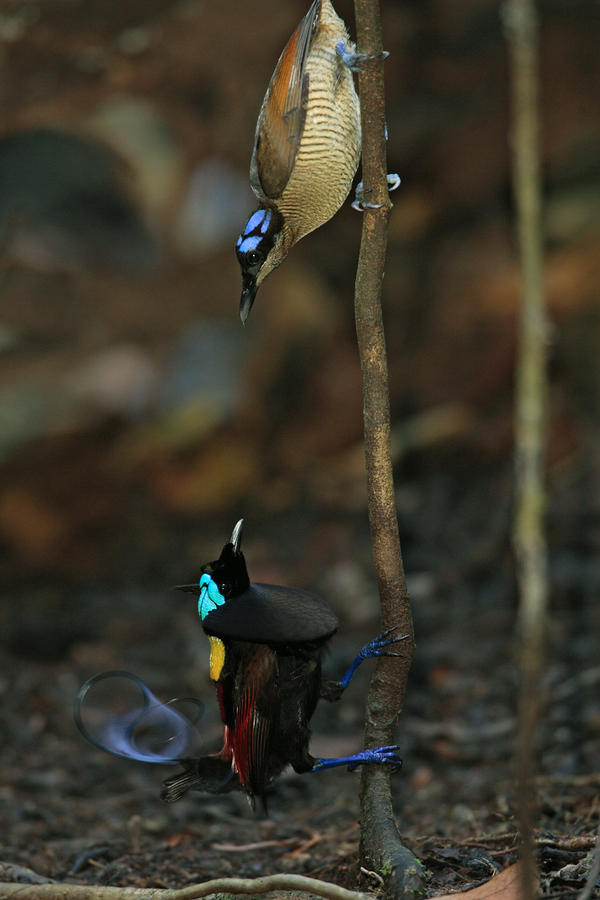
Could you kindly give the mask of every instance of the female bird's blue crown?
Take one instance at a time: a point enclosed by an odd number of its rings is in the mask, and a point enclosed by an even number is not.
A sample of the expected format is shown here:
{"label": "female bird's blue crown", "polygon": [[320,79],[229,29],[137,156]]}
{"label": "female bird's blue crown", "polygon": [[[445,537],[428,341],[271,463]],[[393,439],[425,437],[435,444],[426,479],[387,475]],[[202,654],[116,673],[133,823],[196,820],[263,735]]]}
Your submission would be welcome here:
{"label": "female bird's blue crown", "polygon": [[250,217],[243,232],[238,238],[236,245],[236,253],[242,269],[246,271],[259,266],[264,260],[273,246],[275,234],[279,223],[279,215],[274,208],[259,208]]}
{"label": "female bird's blue crown", "polygon": [[268,230],[272,217],[272,212],[268,209],[259,209],[253,213],[246,225],[244,232],[240,235],[236,244],[236,249],[239,254],[243,254],[250,250],[255,250]]}
{"label": "female bird's blue crown", "polygon": [[255,297],[258,286],[257,280],[259,273],[275,244],[276,238],[282,227],[282,216],[275,207],[261,207],[251,215],[242,234],[238,238],[236,245],[236,253],[242,272],[242,282],[243,286],[240,313],[243,322],[245,322]]}

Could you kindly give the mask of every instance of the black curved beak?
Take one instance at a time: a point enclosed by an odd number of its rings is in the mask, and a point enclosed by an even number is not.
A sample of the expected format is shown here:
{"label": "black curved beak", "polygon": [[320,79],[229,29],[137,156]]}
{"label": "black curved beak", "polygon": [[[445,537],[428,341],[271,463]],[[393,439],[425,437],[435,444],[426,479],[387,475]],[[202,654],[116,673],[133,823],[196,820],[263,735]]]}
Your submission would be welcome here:
{"label": "black curved beak", "polygon": [[198,582],[197,584],[179,585],[173,586],[172,590],[176,590],[188,593],[199,593],[200,590]]}
{"label": "black curved beak", "polygon": [[240,318],[244,326],[253,304],[258,288],[255,277],[245,272],[243,278],[242,291],[240,303]]}

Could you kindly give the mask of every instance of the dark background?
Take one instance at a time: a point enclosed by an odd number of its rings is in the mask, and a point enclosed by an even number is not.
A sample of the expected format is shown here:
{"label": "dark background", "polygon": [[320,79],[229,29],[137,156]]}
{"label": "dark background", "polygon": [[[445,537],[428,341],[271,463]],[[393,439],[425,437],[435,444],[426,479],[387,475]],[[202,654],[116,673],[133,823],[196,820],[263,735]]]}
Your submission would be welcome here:
{"label": "dark background", "polygon": [[[327,667],[336,675],[379,626],[365,506],[359,369],[353,330],[352,293],[361,222],[348,203],[329,224],[303,241],[262,287],[245,330],[238,321],[240,277],[232,246],[253,205],[247,174],[256,116],[277,56],[307,6],[302,2],[111,0],[2,0],[0,12],[0,606],[4,732],[0,771],[7,821],[2,859],[46,875],[111,883],[178,884],[230,871],[307,871],[355,884],[356,778],[342,772],[280,781],[267,822],[256,822],[241,797],[187,799],[171,808],[156,799],[163,770],[112,760],[84,744],[72,725],[71,704],[79,684],[96,671],[118,667],[137,672],[162,698],[192,692],[204,699],[207,745],[218,743],[218,716],[207,674],[208,648],[196,619],[193,598],[169,588],[197,579],[200,565],[218,554],[238,518],[245,517],[244,546],[252,579],[312,589],[327,597],[343,621]],[[393,2],[383,3],[390,169],[403,177],[391,218],[384,307],[390,366],[398,511],[418,644],[399,740],[406,765],[395,781],[401,830],[432,873],[432,887],[476,882],[513,858],[516,845],[510,763],[518,678],[513,664],[516,597],[510,530],[513,485],[512,432],[518,279],[509,174],[507,59],[497,1]],[[590,836],[599,812],[598,595],[600,584],[599,346],[600,215],[599,10],[595,2],[547,0],[540,4],[544,182],[550,377],[548,532],[551,588],[545,720],[540,734],[540,835]],[[341,704],[315,717],[316,753],[350,752],[360,746],[366,671]],[[555,874],[566,862],[557,850],[541,859],[546,888],[554,897],[573,886]],[[242,853],[214,848],[255,841],[258,831],[270,845]],[[491,834],[489,843],[466,856],[459,842]],[[335,3],[353,32],[351,2]]]}

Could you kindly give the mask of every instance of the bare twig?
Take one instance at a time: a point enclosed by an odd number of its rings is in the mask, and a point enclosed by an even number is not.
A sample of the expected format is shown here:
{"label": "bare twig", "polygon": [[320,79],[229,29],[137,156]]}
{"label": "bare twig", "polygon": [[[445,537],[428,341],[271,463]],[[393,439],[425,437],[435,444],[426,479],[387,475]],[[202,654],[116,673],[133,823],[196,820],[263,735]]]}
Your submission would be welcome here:
{"label": "bare twig", "polygon": [[0,883],[0,897],[5,898],[17,898],[21,900],[193,900],[220,893],[256,895],[270,891],[293,891],[311,894],[331,900],[374,900],[373,895],[349,890],[330,883],[300,875],[286,874],[276,874],[255,879],[245,878],[221,878],[177,890],[65,884],[36,884]]}
{"label": "bare twig", "polygon": [[211,844],[211,848],[221,852],[226,852],[241,853],[276,847],[290,846],[289,845],[298,843],[298,838],[290,838],[279,840],[266,840],[237,845],[229,842],[221,843],[215,843]]}
{"label": "bare twig", "polygon": [[361,873],[368,877],[369,877],[376,881],[379,885],[384,886],[384,880],[382,876],[378,873],[367,869],[361,865],[360,869]]}
{"label": "bare twig", "polygon": [[520,595],[519,622],[521,681],[516,759],[519,806],[519,821],[523,842],[522,889],[525,899],[534,896],[536,878],[532,834],[534,803],[533,783],[536,729],[540,710],[540,677],[543,665],[545,625],[548,587],[544,518],[545,501],[544,468],[547,389],[546,378],[546,321],[543,290],[543,261],[539,148],[538,24],[534,0],[505,0],[504,17],[511,62],[513,122],[513,178],[518,220],[518,230],[522,285],[519,358],[517,368],[515,433],[516,453],[516,509],[513,535]]}
{"label": "bare twig", "polygon": [[[369,521],[380,597],[383,628],[396,627],[410,638],[402,644],[403,657],[378,661],[370,686],[365,731],[365,746],[370,747],[393,744],[414,649],[413,625],[404,572],[398,531],[390,447],[389,381],[381,304],[381,291],[384,272],[390,204],[387,188],[383,60],[379,0],[354,0],[359,53],[372,57],[361,66],[359,78],[362,132],[362,175],[371,206],[364,213],[361,244],[355,287],[355,313],[357,337],[363,380],[364,439],[367,475]],[[386,897],[411,897],[423,891],[422,869],[416,858],[400,842],[393,815],[389,769],[384,766],[365,766],[362,771],[361,792],[361,854],[366,867],[380,871],[386,877]]]}

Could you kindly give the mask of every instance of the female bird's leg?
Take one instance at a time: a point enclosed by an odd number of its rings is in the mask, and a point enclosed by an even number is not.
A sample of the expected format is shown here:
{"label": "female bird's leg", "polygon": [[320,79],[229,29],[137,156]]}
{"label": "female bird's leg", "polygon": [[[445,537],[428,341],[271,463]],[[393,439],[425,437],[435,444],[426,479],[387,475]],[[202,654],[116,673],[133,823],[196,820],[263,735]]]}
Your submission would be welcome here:
{"label": "female bird's leg", "polygon": [[402,766],[402,761],[398,754],[399,747],[395,745],[372,749],[368,749],[356,754],[345,757],[326,759],[317,759],[311,771],[314,772],[321,771],[330,768],[347,765],[349,771],[352,771],[358,766],[362,764],[390,764],[396,766]]}
{"label": "female bird's leg", "polygon": [[[365,189],[362,180],[357,186],[355,190],[355,200],[351,203],[352,208],[360,212],[368,208],[381,208],[381,204],[375,204],[367,202],[364,198],[366,194],[371,192],[371,189]],[[388,173],[386,177],[387,179],[388,191],[393,191],[397,189],[401,183],[401,177],[396,173]]]}
{"label": "female bird's leg", "polygon": [[393,657],[403,655],[387,648],[393,644],[406,639],[408,635],[403,635],[390,637],[395,630],[395,625],[364,645],[358,653],[341,680],[336,682],[327,682],[322,685],[321,695],[324,699],[333,701],[339,698],[350,682],[359,665],[366,659],[383,656]]}
{"label": "female bird's leg", "polygon": [[371,58],[386,58],[390,55],[388,51],[383,51],[379,54],[370,55],[358,53],[348,50],[344,41],[341,38],[336,45],[336,52],[342,61],[351,71],[355,72],[359,71],[361,64]]}

